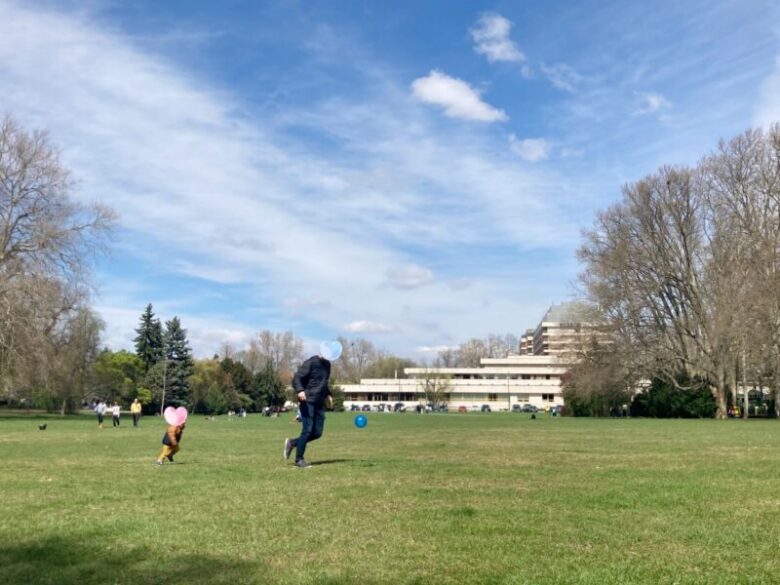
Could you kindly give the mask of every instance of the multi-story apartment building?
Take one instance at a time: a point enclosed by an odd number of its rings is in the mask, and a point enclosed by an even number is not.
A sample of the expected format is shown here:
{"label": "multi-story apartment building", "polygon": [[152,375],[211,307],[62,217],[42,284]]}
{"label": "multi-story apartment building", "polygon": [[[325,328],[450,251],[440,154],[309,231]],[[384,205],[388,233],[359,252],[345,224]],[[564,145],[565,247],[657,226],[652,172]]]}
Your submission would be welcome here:
{"label": "multi-story apartment building", "polygon": [[[596,321],[593,307],[581,302],[567,302],[551,306],[533,332],[531,343],[533,355],[558,355],[566,353],[570,354],[577,351],[582,343],[588,337],[597,334]],[[530,333],[526,332],[525,338]]]}

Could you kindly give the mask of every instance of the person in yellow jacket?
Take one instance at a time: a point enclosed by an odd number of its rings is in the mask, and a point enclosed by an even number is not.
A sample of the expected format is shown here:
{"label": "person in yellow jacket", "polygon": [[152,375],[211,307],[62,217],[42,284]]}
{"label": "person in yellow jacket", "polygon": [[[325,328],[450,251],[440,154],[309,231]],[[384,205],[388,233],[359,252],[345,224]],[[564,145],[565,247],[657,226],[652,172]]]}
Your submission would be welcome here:
{"label": "person in yellow jacket", "polygon": [[181,438],[186,422],[179,425],[168,425],[167,429],[162,441],[163,447],[162,451],[156,463],[161,466],[166,458],[172,463],[174,463],[173,455],[179,451]]}
{"label": "person in yellow jacket", "polygon": [[139,427],[139,422],[141,414],[142,406],[138,399],[136,397],[131,405],[130,410],[133,420],[133,427]]}

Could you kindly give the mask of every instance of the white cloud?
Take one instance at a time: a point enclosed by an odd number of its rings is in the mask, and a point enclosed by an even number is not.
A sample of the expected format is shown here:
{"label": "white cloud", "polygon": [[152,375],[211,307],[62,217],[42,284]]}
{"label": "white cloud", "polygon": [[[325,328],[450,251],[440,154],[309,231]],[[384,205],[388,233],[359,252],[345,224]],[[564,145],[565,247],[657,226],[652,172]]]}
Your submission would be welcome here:
{"label": "white cloud", "polygon": [[176,270],[185,275],[190,276],[212,282],[224,284],[232,284],[241,282],[243,280],[240,274],[232,268],[227,268],[212,266],[209,264],[198,264],[185,260],[174,260],[171,264],[171,269]]}
{"label": "white cloud", "polygon": [[509,134],[510,149],[525,160],[532,162],[536,162],[544,160],[548,158],[551,150],[550,144],[546,140],[541,138],[531,139],[520,139],[513,134]]}
{"label": "white cloud", "polygon": [[352,322],[344,326],[344,330],[351,333],[359,333],[363,334],[368,333],[380,334],[387,333],[391,333],[397,331],[397,329],[393,327],[377,322],[361,320]]}
{"label": "white cloud", "polygon": [[558,89],[569,92],[575,92],[579,83],[582,81],[582,76],[576,72],[573,68],[563,63],[559,63],[551,66],[541,63],[540,68],[543,75]]}
{"label": "white cloud", "polygon": [[411,87],[413,96],[420,101],[442,107],[448,117],[485,122],[503,121],[508,119],[504,111],[493,107],[481,100],[479,92],[474,89],[467,83],[459,79],[451,77],[437,70],[432,70],[428,76],[419,78],[412,82]]}
{"label": "white cloud", "polygon": [[647,93],[638,93],[639,103],[632,114],[637,115],[641,115],[658,114],[671,108],[671,102],[660,94],[652,92]]}
{"label": "white cloud", "polygon": [[[403,289],[386,286],[392,267],[404,266],[409,249],[422,249],[424,254],[469,252],[474,246],[564,247],[577,239],[577,227],[559,211],[562,199],[547,196],[561,184],[541,172],[517,165],[505,145],[478,125],[440,125],[428,111],[409,102],[407,87],[372,61],[363,67],[375,90],[358,101],[314,97],[299,108],[279,105],[273,116],[248,118],[239,97],[214,88],[189,73],[186,66],[140,50],[135,44],[84,19],[0,2],[0,90],[5,108],[30,127],[47,127],[79,184],[73,196],[100,200],[120,211],[122,260],[129,258],[133,277],[146,288],[131,292],[115,275],[125,267],[107,267],[101,283],[101,312],[108,323],[107,338],[112,347],[130,347],[139,314],[150,301],[167,316],[180,315],[198,356],[217,352],[221,335],[236,345],[253,331],[313,328],[340,331],[345,322],[357,328],[378,326],[397,351],[477,336],[505,327],[506,315],[520,313],[515,288],[506,286],[506,272],[476,263],[457,262],[446,279],[427,280],[426,269],[400,271],[400,283],[422,285]],[[344,146],[333,152],[300,141],[300,128]],[[187,284],[185,303],[177,276],[182,271],[210,282]],[[460,83],[490,115],[497,116],[467,84],[438,73],[440,79]],[[468,264],[467,287],[451,287]],[[413,306],[413,322],[399,317],[404,304]],[[486,298],[496,298],[489,310],[473,311]],[[225,299],[203,302],[202,293],[224,294]],[[226,315],[201,316],[218,305]],[[403,330],[382,324],[403,322]],[[116,307],[136,307],[128,315]],[[518,317],[518,329],[529,324]]]}
{"label": "white cloud", "polygon": [[416,348],[416,352],[424,354],[437,354],[444,351],[458,349],[458,346],[437,345],[435,346],[420,346]]}
{"label": "white cloud", "polygon": [[475,43],[475,50],[478,54],[485,55],[490,62],[498,61],[519,62],[525,61],[525,57],[509,37],[513,23],[499,14],[486,14],[481,16],[476,25],[470,32]]}
{"label": "white cloud", "polygon": [[391,267],[387,270],[387,284],[398,288],[407,289],[417,288],[434,282],[434,274],[431,270],[416,264],[405,264]]}

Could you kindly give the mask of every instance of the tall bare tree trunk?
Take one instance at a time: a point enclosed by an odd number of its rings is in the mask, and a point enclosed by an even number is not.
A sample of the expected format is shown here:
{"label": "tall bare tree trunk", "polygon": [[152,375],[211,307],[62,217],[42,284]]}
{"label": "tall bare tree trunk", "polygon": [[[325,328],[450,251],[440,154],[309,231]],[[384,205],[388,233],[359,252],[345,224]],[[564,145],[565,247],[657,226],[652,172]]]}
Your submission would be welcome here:
{"label": "tall bare tree trunk", "polygon": [[749,416],[749,387],[747,377],[746,353],[743,348],[742,355],[742,376],[743,398],[743,407],[742,418],[747,420]]}
{"label": "tall bare tree trunk", "polygon": [[773,411],[770,415],[775,419],[780,413],[780,391],[778,391],[780,388],[780,353],[777,347],[775,350],[775,369],[773,379],[773,387],[772,389],[774,397]]}
{"label": "tall bare tree trunk", "polygon": [[711,391],[716,403],[716,412],[715,417],[719,419],[723,419],[727,418],[727,405],[725,387],[725,367],[719,366],[716,378],[711,386]]}
{"label": "tall bare tree trunk", "polygon": [[729,369],[729,388],[731,396],[731,402],[732,408],[738,406],[737,391],[737,375],[738,361],[734,359],[734,362]]}

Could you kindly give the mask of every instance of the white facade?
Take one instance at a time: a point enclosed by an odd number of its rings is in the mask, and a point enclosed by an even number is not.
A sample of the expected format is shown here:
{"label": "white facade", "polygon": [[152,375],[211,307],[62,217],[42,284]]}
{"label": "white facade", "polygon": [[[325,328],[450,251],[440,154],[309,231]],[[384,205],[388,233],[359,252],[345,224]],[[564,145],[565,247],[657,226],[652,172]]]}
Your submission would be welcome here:
{"label": "white facade", "polygon": [[483,358],[479,368],[405,368],[406,379],[362,379],[360,384],[344,385],[346,408],[394,404],[401,402],[409,409],[426,403],[425,380],[435,378],[446,380],[448,387],[445,393],[449,410],[457,410],[464,406],[468,411],[486,405],[492,410],[510,410],[516,405],[530,404],[540,409],[563,405],[561,378],[575,358],[577,349],[585,339],[595,336],[608,342],[607,338],[596,326],[594,308],[584,303],[575,301],[551,306],[535,329],[527,329],[520,339],[518,350],[520,354],[501,358]]}
{"label": "white facade", "polygon": [[409,409],[426,402],[424,380],[433,377],[446,380],[448,386],[446,390],[448,409],[457,411],[461,406],[471,411],[488,404],[492,410],[511,410],[514,404],[530,404],[540,409],[564,405],[561,393],[561,377],[569,367],[559,356],[541,356],[522,355],[496,359],[483,358],[479,368],[405,368],[407,378],[391,379],[362,379],[360,384],[342,385],[345,395],[345,408],[350,409],[354,404],[359,408],[368,405],[403,403]]}

